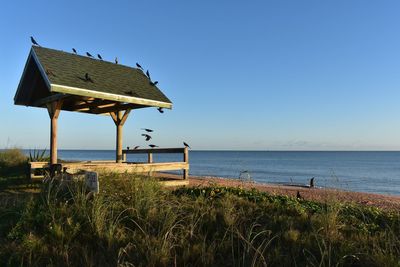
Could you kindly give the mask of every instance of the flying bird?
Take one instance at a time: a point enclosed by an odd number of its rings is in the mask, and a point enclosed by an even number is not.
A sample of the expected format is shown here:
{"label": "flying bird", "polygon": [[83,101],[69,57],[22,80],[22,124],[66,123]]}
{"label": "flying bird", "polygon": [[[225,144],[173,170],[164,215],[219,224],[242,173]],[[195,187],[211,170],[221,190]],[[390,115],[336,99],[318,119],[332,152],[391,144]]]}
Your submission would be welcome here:
{"label": "flying bird", "polygon": [[97,57],[101,60],[103,60],[100,54],[97,54]]}
{"label": "flying bird", "polygon": [[139,146],[135,146],[134,148],[135,150],[139,148]]}
{"label": "flying bird", "polygon": [[149,141],[152,137],[150,135],[146,134],[142,134],[142,136],[144,136],[146,141]]}
{"label": "flying bird", "polygon": [[162,107],[160,107],[156,109],[161,113],[164,113],[164,111]]}
{"label": "flying bird", "polygon": [[76,54],[77,54],[77,52],[75,48],[72,48],[73,53]]}
{"label": "flying bird", "polygon": [[151,79],[150,74],[148,70],[146,71],[146,75],[149,79],[150,81]]}
{"label": "flying bird", "polygon": [[93,58],[93,56],[88,52],[86,52],[86,55],[89,57]]}
{"label": "flying bird", "polygon": [[116,56],[115,60],[115,64],[118,64],[118,58]]}
{"label": "flying bird", "polygon": [[153,132],[153,130],[151,129],[145,128],[141,128],[141,129],[146,131],[147,132]]}
{"label": "flying bird", "polygon": [[40,46],[32,36],[30,38],[33,45]]}
{"label": "flying bird", "polygon": [[142,66],[138,63],[136,63],[137,68],[141,69],[143,72],[143,70]]}
{"label": "flying bird", "polygon": [[152,144],[150,144],[149,147],[153,148],[158,147],[159,147],[159,146]]}
{"label": "flying bird", "polygon": [[183,142],[184,146],[190,148],[192,148],[185,142]]}

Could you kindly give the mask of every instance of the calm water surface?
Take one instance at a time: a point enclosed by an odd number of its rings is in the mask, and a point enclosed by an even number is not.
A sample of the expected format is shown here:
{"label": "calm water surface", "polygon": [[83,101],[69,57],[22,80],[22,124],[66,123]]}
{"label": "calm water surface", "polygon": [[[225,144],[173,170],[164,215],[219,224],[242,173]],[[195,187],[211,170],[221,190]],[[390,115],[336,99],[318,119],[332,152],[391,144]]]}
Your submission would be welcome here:
{"label": "calm water surface", "polygon": [[[311,177],[315,177],[316,185],[323,187],[332,187],[355,191],[400,195],[400,152],[311,152],[245,151],[190,151],[190,175],[214,176],[238,178],[241,171],[248,171],[253,179],[258,182],[277,183],[297,183],[306,184]],[[59,150],[59,157],[66,160],[114,160],[116,151],[109,150]],[[153,161],[182,161],[182,154],[156,154]],[[146,161],[148,155],[128,155],[128,161]]]}

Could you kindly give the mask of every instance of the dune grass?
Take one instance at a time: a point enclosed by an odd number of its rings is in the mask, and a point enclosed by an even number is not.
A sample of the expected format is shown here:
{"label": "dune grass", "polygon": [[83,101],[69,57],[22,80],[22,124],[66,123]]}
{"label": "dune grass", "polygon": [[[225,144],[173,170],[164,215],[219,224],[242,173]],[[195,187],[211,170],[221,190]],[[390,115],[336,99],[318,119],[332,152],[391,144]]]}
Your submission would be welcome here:
{"label": "dune grass", "polygon": [[388,212],[377,209],[337,203],[318,203],[282,196],[274,196],[254,190],[222,187],[164,189],[153,179],[126,175],[110,175],[101,177],[99,195],[88,197],[83,184],[76,183],[66,186],[54,181],[43,185],[39,193],[21,201],[10,202],[0,208],[0,265],[58,266],[219,266],[398,266],[400,262],[400,215],[395,212]]}
{"label": "dune grass", "polygon": [[[161,187],[155,179],[133,175],[104,174],[100,176],[100,194],[88,195],[82,182],[61,184],[54,179],[45,184],[33,184],[26,179],[21,168],[27,161],[18,151],[6,151],[7,156],[0,153],[0,163],[3,173],[0,191],[0,266],[400,266],[400,211],[387,211],[375,208],[334,202],[318,203],[285,196],[277,196],[255,190],[245,190],[239,187],[225,187],[213,186],[167,190]],[[31,191],[12,191],[17,187],[31,188]]]}

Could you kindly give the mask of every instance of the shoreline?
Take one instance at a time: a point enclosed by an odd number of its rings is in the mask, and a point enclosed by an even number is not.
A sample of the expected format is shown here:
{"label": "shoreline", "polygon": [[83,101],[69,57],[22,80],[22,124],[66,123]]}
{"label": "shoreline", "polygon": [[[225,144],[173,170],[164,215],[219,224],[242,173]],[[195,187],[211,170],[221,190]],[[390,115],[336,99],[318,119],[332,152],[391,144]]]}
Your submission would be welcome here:
{"label": "shoreline", "polygon": [[[260,191],[276,195],[285,195],[293,197],[297,196],[298,191],[304,200],[310,200],[320,202],[342,202],[355,203],[360,205],[380,208],[400,211],[400,196],[387,195],[374,193],[347,191],[342,189],[311,187],[296,186],[254,182],[245,182],[237,179],[212,176],[189,176],[189,187],[197,187],[215,186],[242,187],[248,189],[254,188]],[[159,173],[156,177],[174,179],[181,179],[182,176],[168,173]]]}

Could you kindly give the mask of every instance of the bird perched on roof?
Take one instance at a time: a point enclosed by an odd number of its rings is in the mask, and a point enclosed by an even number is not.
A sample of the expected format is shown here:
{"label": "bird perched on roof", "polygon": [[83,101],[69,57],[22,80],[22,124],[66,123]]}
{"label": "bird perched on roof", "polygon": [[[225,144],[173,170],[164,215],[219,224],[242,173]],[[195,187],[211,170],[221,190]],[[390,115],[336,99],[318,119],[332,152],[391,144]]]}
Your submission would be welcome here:
{"label": "bird perched on roof", "polygon": [[146,134],[142,134],[142,136],[144,136],[146,141],[149,141],[152,137],[150,135]]}
{"label": "bird perched on roof", "polygon": [[143,70],[142,66],[138,63],[136,63],[137,68],[138,68],[143,71]]}
{"label": "bird perched on roof", "polygon": [[190,148],[192,148],[185,142],[183,142],[184,146]]}
{"label": "bird perched on roof", "polygon": [[134,148],[135,150],[139,148],[139,146],[135,146]]}
{"label": "bird perched on roof", "polygon": [[118,59],[119,58],[115,57],[115,64],[118,64]]}
{"label": "bird perched on roof", "polygon": [[40,46],[32,36],[30,38],[33,45],[38,46]]}
{"label": "bird perched on roof", "polygon": [[150,80],[150,85],[154,86],[158,84],[158,81],[153,82],[151,81]]}
{"label": "bird perched on roof", "polygon": [[309,187],[312,188],[314,187],[314,181],[315,177],[312,177],[310,180]]}
{"label": "bird perched on roof", "polygon": [[90,82],[94,82],[93,81],[87,72],[85,75],[85,80]]}
{"label": "bird perched on roof", "polygon": [[132,89],[131,91],[126,91],[123,93],[127,94],[132,95],[133,93]]}
{"label": "bird perched on roof", "polygon": [[75,48],[72,48],[73,53],[76,54],[77,54],[77,52]]}
{"label": "bird perched on roof", "polygon": [[161,113],[164,113],[164,111],[162,107],[160,107],[156,109]]}
{"label": "bird perched on roof", "polygon": [[127,146],[127,150],[131,149],[129,148],[131,147]]}
{"label": "bird perched on roof", "polygon": [[101,60],[103,60],[100,54],[97,54],[97,57]]}
{"label": "bird perched on roof", "polygon": [[146,75],[149,79],[151,82],[151,79],[149,71],[147,69],[146,74]]}
{"label": "bird perched on roof", "polygon": [[159,146],[152,144],[150,144],[149,147],[153,148],[158,147],[159,147]]}
{"label": "bird perched on roof", "polygon": [[88,52],[86,52],[86,55],[89,57],[93,58],[93,56]]}
{"label": "bird perched on roof", "polygon": [[153,130],[151,129],[145,128],[141,128],[141,129],[146,131],[147,132],[153,132]]}

